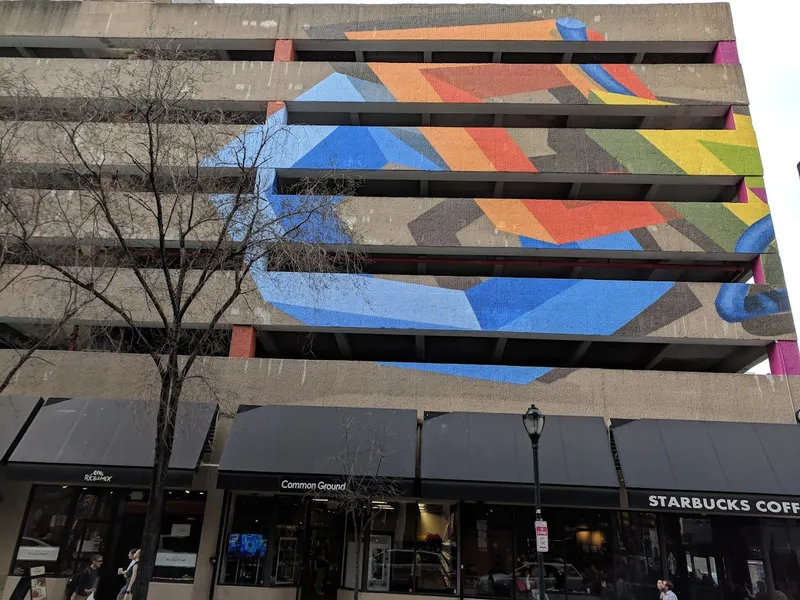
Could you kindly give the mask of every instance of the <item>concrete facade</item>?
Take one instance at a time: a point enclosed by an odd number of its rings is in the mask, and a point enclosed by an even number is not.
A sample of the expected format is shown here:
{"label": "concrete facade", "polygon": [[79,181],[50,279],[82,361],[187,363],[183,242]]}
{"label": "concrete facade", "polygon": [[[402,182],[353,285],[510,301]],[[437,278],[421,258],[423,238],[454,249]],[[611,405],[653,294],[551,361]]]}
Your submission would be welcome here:
{"label": "concrete facade", "polygon": [[[278,218],[298,200],[287,188],[294,179],[340,173],[362,186],[336,201],[336,225],[296,239],[365,253],[363,273],[314,273],[259,270],[246,280],[246,294],[225,312],[217,325],[231,340],[224,352],[199,358],[184,392],[187,399],[218,402],[220,409],[212,451],[191,486],[208,494],[193,581],[153,584],[152,598],[245,600],[293,600],[297,588],[225,586],[215,582],[226,493],[217,488],[217,467],[235,415],[242,404],[410,409],[425,411],[520,413],[533,402],[547,414],[626,419],[650,418],[794,424],[800,355],[763,178],[763,171],[727,3],[668,5],[215,5],[103,2],[0,2],[0,68],[26,73],[47,107],[68,107],[80,98],[74,79],[134,83],[149,71],[142,49],[148,41],[178,40],[185,48],[205,50],[204,60],[182,66],[202,74],[183,102],[188,108],[254,113],[248,125],[163,124],[168,139],[195,138],[201,153],[167,148],[164,165],[224,176],[243,165],[256,173],[254,188]],[[151,357],[75,342],[68,351],[43,350],[17,373],[4,393],[52,398],[92,397],[149,400],[157,395],[158,383]],[[84,215],[92,198],[76,189],[49,189],[46,176],[75,161],[64,130],[30,119],[15,129],[22,141],[7,158],[33,175],[13,196],[33,203],[42,191],[48,200],[36,241],[71,240],[83,249],[115,249],[115,234],[101,217]],[[0,270],[0,326],[16,331],[55,320],[70,291],[39,265],[11,264]],[[131,322],[158,330],[162,325],[136,278],[144,273],[158,293],[165,290],[159,270],[109,268],[98,280],[111,290],[126,318],[98,302],[89,303],[73,321],[78,337],[98,326],[123,329]],[[144,124],[119,120],[88,123],[86,139],[103,140],[95,167],[123,178],[148,159]],[[12,563],[32,483],[4,481],[0,464],[0,585],[7,600],[16,584]],[[152,249],[160,234],[152,218],[153,195],[142,191],[131,211],[124,193],[111,193],[113,207],[124,211],[125,242],[140,250]],[[216,274],[186,316],[188,326],[206,326],[236,277],[232,270]],[[222,192],[175,200],[177,208],[196,202],[208,217],[188,240],[198,247],[221,235]],[[0,349],[0,375],[14,366],[15,348]],[[772,375],[750,375],[743,371],[768,357]],[[179,227],[165,227],[162,235],[173,248],[180,240]],[[66,581],[52,577],[47,591],[57,597]],[[249,158],[262,143],[266,159]]]}

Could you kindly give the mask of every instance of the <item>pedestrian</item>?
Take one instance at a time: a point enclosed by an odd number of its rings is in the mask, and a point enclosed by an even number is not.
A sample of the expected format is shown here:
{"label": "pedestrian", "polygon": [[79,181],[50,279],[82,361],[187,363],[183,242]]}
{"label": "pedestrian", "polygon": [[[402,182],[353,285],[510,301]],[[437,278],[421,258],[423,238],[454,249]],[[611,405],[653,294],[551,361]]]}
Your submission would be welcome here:
{"label": "pedestrian", "polygon": [[135,564],[135,556],[138,550],[137,548],[134,548],[129,551],[128,555],[129,563],[125,569],[121,568],[118,569],[118,575],[124,576],[125,582],[118,595],[116,600],[124,600],[124,597],[129,587],[129,585],[133,572],[133,568]]}
{"label": "pedestrian", "polygon": [[677,595],[673,592],[674,586],[670,580],[663,580],[664,595],[663,598],[665,600],[678,600]]}
{"label": "pedestrian", "polygon": [[84,600],[93,595],[97,588],[99,580],[99,570],[103,563],[103,556],[96,554],[91,557],[91,564],[85,568],[78,577],[75,583],[75,587],[70,600]]}
{"label": "pedestrian", "polygon": [[315,577],[315,590],[317,595],[325,595],[325,586],[329,563],[329,556],[328,539],[318,543],[316,550],[315,565],[316,570]]}
{"label": "pedestrian", "polygon": [[130,579],[128,583],[127,589],[124,595],[124,600],[132,600],[133,596],[133,591],[134,587],[138,574],[140,554],[140,549],[137,549],[134,554],[132,567],[131,568],[131,575]]}
{"label": "pedestrian", "polygon": [[658,580],[656,584],[659,594],[659,600],[663,600],[664,598],[665,593],[664,584],[663,580]]}

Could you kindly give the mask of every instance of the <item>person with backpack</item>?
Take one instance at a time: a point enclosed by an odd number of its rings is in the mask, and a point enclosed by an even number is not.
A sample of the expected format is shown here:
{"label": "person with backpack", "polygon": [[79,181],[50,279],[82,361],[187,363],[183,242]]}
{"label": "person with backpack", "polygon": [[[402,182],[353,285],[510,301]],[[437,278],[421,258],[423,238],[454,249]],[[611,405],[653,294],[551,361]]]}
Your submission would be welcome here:
{"label": "person with backpack", "polygon": [[140,557],[140,550],[136,550],[132,567],[131,573],[131,577],[128,583],[127,590],[124,595],[123,600],[132,600],[133,596],[132,591],[138,575],[138,565]]}
{"label": "person with backpack", "polygon": [[99,579],[99,570],[103,563],[103,557],[98,554],[91,556],[91,563],[85,569],[74,575],[68,582],[65,595],[66,600],[85,600],[96,591]]}

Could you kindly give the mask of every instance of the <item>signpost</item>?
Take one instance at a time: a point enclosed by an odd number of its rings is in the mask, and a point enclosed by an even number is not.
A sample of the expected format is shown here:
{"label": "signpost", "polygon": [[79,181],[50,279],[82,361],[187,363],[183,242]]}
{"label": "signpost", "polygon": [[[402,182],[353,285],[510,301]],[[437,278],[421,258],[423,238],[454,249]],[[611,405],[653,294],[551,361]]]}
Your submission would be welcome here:
{"label": "signpost", "polygon": [[537,520],[535,523],[536,540],[537,548],[537,552],[549,552],[548,529],[547,522],[543,520]]}

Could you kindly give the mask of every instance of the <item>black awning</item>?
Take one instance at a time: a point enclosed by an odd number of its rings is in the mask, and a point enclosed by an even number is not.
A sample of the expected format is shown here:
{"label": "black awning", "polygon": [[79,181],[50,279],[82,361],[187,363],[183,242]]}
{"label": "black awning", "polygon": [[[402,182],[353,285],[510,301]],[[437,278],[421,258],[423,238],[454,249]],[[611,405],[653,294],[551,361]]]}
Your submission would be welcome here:
{"label": "black awning", "polygon": [[675,511],[800,515],[800,429],[797,425],[643,419],[632,421],[616,421],[612,423],[612,430],[631,507]]}
{"label": "black awning", "polygon": [[42,399],[38,397],[10,396],[2,396],[0,400],[0,464],[5,463],[21,439],[25,431],[42,404]]}
{"label": "black awning", "polygon": [[[149,485],[154,455],[157,403],[140,400],[69,398],[52,398],[45,402],[8,460],[9,475],[18,479],[89,485],[101,484]],[[167,483],[171,486],[189,486],[192,481],[216,418],[217,404],[182,402],[178,409],[174,443]]]}
{"label": "black awning", "polygon": [[[240,406],[225,445],[219,468],[218,487],[227,489],[302,492],[314,491],[312,486],[321,481],[327,482],[341,480],[345,471],[361,477],[378,477],[396,480],[406,487],[413,483],[415,468],[417,423],[416,410],[405,410],[272,405],[268,406]],[[376,445],[383,446],[386,450],[375,450]]]}
{"label": "black awning", "polygon": [[[533,498],[533,462],[531,444],[523,425],[521,414],[459,413],[427,413],[422,429],[421,470],[421,491],[423,497],[474,500],[531,502]],[[619,486],[605,423],[598,417],[548,416],[540,442],[540,473],[543,503],[552,505],[619,506]]]}

